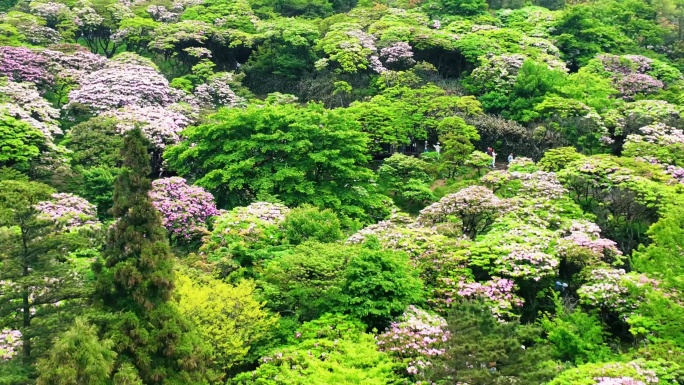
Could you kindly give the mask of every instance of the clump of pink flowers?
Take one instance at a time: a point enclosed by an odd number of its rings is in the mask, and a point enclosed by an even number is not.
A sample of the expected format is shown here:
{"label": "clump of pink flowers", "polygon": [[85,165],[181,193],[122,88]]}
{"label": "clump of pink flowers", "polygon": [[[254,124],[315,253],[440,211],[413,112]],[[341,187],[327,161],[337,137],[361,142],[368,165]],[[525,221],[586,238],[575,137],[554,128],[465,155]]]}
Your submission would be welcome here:
{"label": "clump of pink flowers", "polygon": [[19,350],[22,345],[22,333],[18,330],[7,329],[0,331],[0,360],[8,360],[12,358],[17,354]]}
{"label": "clump of pink flowers", "polygon": [[605,377],[600,377],[593,379],[596,381],[596,385],[647,385],[643,382],[635,379],[631,377],[621,377],[617,378]]}
{"label": "clump of pink flowers", "polygon": [[172,177],[153,181],[150,193],[154,207],[160,212],[163,224],[173,237],[189,239],[206,230],[205,223],[209,217],[215,216],[219,213],[214,203],[214,196],[200,187],[188,185],[185,179],[178,177]]}
{"label": "clump of pink flowers", "polygon": [[429,365],[428,358],[442,355],[445,351],[442,344],[450,339],[450,333],[447,329],[447,323],[442,317],[430,314],[414,306],[409,306],[403,315],[396,321],[392,323],[386,331],[377,337],[377,342],[380,350],[402,359],[408,359],[407,373],[414,375],[419,374],[423,368]]}
{"label": "clump of pink flowers", "polygon": [[491,281],[483,282],[469,282],[461,281],[457,282],[447,278],[442,279],[442,287],[436,290],[434,294],[436,299],[429,301],[439,305],[444,305],[448,308],[451,303],[460,299],[481,299],[491,306],[493,314],[500,320],[512,316],[514,307],[521,307],[524,302],[522,298],[518,297],[515,293],[516,288],[513,280],[497,277],[492,277]]}
{"label": "clump of pink flowers", "polygon": [[70,231],[87,227],[94,229],[99,229],[101,224],[97,219],[96,207],[85,199],[72,194],[64,193],[56,193],[52,195],[52,200],[40,202],[34,207],[39,211],[39,218],[56,222],[59,225],[63,226],[64,230]]}

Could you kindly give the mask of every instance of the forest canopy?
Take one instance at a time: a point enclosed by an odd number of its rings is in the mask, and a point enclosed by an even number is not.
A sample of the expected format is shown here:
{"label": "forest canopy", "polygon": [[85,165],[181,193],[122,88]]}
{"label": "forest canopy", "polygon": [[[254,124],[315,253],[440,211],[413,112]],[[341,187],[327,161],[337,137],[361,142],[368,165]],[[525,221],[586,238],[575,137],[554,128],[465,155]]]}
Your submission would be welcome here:
{"label": "forest canopy", "polygon": [[677,0],[0,0],[0,385],[233,385],[426,384],[671,385],[684,383],[684,38],[684,3]]}

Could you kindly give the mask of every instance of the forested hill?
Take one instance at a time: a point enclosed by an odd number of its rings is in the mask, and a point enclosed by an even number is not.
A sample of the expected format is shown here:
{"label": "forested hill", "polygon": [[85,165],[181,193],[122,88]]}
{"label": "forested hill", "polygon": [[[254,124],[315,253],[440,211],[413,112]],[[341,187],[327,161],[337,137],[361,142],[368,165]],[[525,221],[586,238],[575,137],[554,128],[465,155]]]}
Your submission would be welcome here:
{"label": "forested hill", "polygon": [[0,385],[677,385],[684,379],[684,0],[0,0]]}

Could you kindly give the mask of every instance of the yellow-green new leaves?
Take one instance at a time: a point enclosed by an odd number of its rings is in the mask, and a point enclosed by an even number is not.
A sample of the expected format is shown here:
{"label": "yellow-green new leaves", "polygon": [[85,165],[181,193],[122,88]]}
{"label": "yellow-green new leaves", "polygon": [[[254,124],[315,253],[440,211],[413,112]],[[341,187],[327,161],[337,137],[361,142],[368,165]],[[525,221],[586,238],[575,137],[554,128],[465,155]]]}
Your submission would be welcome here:
{"label": "yellow-green new leaves", "polygon": [[250,347],[268,337],[269,331],[274,329],[278,318],[262,309],[263,305],[252,297],[256,285],[249,281],[242,281],[236,287],[208,277],[198,279],[181,273],[176,276],[176,292],[181,313],[194,322],[203,338],[211,344],[214,350],[214,363],[222,369],[227,369],[237,364],[243,363],[250,351]]}

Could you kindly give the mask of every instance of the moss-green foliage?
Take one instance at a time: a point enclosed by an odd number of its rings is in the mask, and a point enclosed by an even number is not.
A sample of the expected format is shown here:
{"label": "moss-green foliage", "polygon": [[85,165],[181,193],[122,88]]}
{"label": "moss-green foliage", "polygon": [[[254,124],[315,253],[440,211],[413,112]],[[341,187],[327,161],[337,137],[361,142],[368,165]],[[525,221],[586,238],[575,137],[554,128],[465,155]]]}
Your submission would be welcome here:
{"label": "moss-green foliage", "polygon": [[379,385],[396,383],[400,378],[394,373],[398,365],[387,355],[378,351],[376,342],[372,335],[363,332],[363,325],[352,319],[337,315],[326,315],[320,319],[303,325],[290,345],[275,350],[262,359],[262,363],[256,371],[243,373],[232,380],[238,384],[262,384],[321,385],[334,383]]}
{"label": "moss-green foliage", "polygon": [[179,309],[182,315],[191,320],[196,325],[198,333],[213,347],[213,361],[215,366],[222,370],[227,370],[234,366],[256,359],[253,352],[269,337],[278,320],[262,308],[263,304],[254,299],[254,283],[247,281],[242,281],[236,287],[206,276],[179,273],[176,277],[177,287],[176,291]]}
{"label": "moss-green foliage", "polygon": [[340,287],[344,282],[344,269],[349,259],[358,252],[358,248],[334,244],[304,243],[291,251],[276,257],[265,265],[258,282],[267,306],[283,315],[293,315],[298,319],[304,321],[315,319],[327,311],[339,311],[336,306],[340,296]]}
{"label": "moss-green foliage", "polygon": [[93,384],[107,384],[114,367],[116,353],[112,350],[113,344],[110,340],[101,341],[98,337],[96,328],[88,323],[83,319],[77,319],[73,325],[56,339],[48,357],[39,361],[38,366],[39,376],[36,383],[40,385],[77,384],[82,381]]}
{"label": "moss-green foliage", "polygon": [[45,137],[41,132],[23,121],[18,120],[9,116],[4,115],[0,117],[0,166],[5,167],[13,167],[19,169],[27,169],[30,161],[37,158],[46,146]]}
{"label": "moss-green foliage", "polygon": [[327,209],[322,211],[316,207],[308,205],[301,206],[303,207],[293,209],[287,216],[283,224],[283,230],[289,243],[295,245],[308,241],[316,241],[324,243],[339,241],[342,237],[341,224],[339,219],[333,211]]}
{"label": "moss-green foliage", "polygon": [[402,252],[381,250],[376,243],[372,241],[358,250],[355,254],[349,257],[349,261],[343,272],[344,281],[340,289],[340,303],[338,309],[364,321],[368,326],[380,329],[384,328],[392,318],[399,316],[411,304],[418,304],[423,301],[423,284],[418,277],[418,272],[411,268],[408,256]]}
{"label": "moss-green foliage", "polygon": [[344,215],[366,222],[383,218],[388,214],[386,199],[375,192],[374,186],[370,184],[372,173],[364,167],[368,160],[365,152],[367,137],[358,131],[358,124],[340,111],[326,111],[321,105],[313,104],[303,107],[288,104],[274,106],[250,107],[245,110],[233,109],[221,109],[207,124],[186,130],[185,135],[190,139],[168,150],[165,156],[171,167],[181,174],[198,178],[197,184],[214,192],[220,205],[231,207],[248,203],[262,193],[276,197],[290,207],[307,203],[340,211]]}

